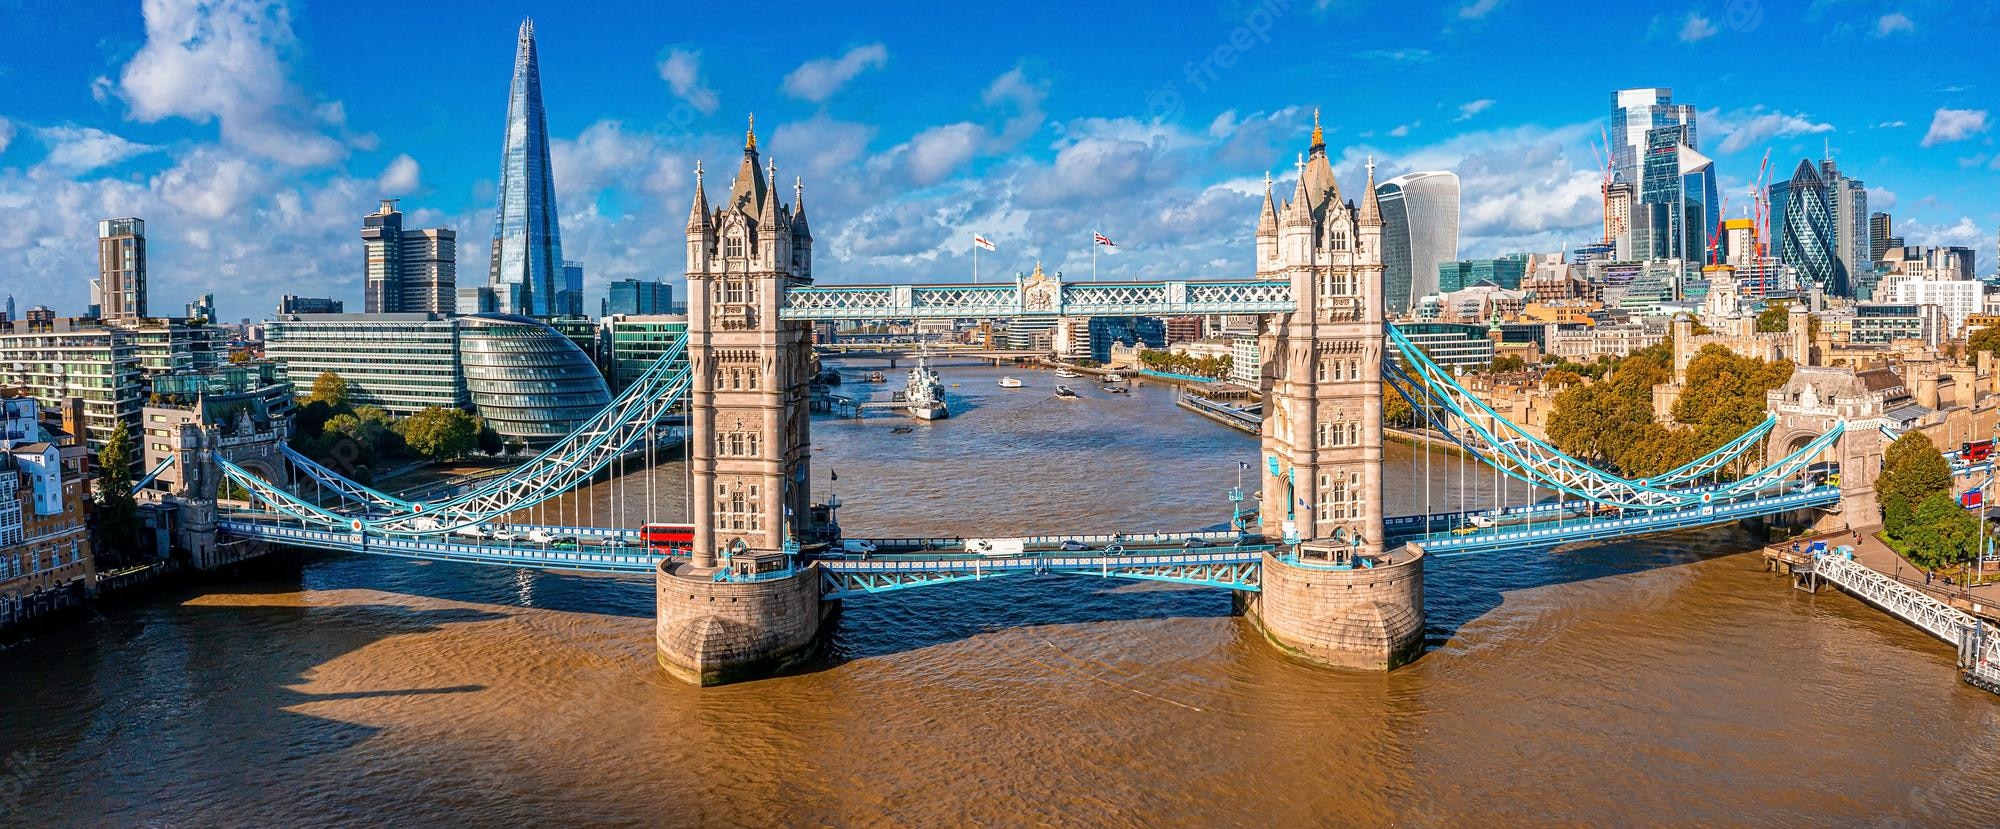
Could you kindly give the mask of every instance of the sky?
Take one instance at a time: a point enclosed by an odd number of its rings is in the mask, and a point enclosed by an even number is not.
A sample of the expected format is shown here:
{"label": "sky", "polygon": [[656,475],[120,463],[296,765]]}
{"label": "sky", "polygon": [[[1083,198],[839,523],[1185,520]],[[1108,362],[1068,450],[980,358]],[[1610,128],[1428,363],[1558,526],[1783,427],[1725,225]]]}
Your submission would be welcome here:
{"label": "sky", "polygon": [[1251,235],[1267,171],[1284,194],[1318,107],[1343,195],[1357,199],[1371,154],[1380,179],[1417,170],[1454,170],[1462,181],[1461,257],[1562,249],[1601,233],[1599,141],[1614,88],[1664,86],[1699,109],[1700,150],[1715,159],[1730,215],[1740,215],[1767,151],[1774,179],[1829,151],[1911,243],[1973,245],[1982,274],[1992,272],[2000,223],[2000,88],[1987,47],[2000,38],[2000,6],[1904,0],[1734,0],[1660,5],[1463,0],[1433,5],[1384,0],[1289,0],[1067,4],[731,4],[421,3],[365,14],[349,3],[254,0],[0,1],[0,293],[76,315],[88,302],[97,219],[135,214],[148,222],[150,308],[171,315],[202,292],[214,292],[223,319],[267,318],[282,293],[340,298],[361,310],[360,220],[383,198],[400,198],[408,226],[450,225],[460,233],[460,285],[483,284],[516,28],[535,18],[564,252],[585,264],[590,308],[612,279],[680,277],[695,162],[726,177],[739,161],[748,117],[784,183],[803,178],[820,283],[969,280],[975,231],[999,246],[978,260],[983,279],[1044,266],[1088,279],[1092,230],[1116,240],[1122,254],[1097,260],[1101,279],[1242,276],[1251,271]]}

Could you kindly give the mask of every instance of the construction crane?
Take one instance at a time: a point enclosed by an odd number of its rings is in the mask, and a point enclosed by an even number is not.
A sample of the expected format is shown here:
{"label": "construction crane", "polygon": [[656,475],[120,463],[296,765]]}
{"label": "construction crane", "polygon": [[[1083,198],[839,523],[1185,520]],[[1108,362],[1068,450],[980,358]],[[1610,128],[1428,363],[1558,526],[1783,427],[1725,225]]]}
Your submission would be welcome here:
{"label": "construction crane", "polygon": [[1749,189],[1754,208],[1753,235],[1755,235],[1755,255],[1760,259],[1768,255],[1767,247],[1769,236],[1769,162],[1770,152],[1768,147],[1762,159],[1758,176]]}
{"label": "construction crane", "polygon": [[1604,127],[1600,124],[1600,134],[1603,144],[1603,150],[1600,154],[1598,144],[1591,144],[1594,159],[1603,170],[1603,179],[1601,187],[1603,218],[1603,244],[1614,244],[1614,234],[1612,229],[1611,188],[1613,181],[1613,161],[1609,145],[1608,134]]}

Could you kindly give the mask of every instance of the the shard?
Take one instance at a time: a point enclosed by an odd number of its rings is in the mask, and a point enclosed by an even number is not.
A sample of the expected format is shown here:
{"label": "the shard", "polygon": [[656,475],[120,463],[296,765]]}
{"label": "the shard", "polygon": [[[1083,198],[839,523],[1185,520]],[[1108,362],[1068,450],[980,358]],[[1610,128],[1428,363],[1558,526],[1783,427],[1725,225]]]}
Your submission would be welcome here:
{"label": "the shard", "polygon": [[492,244],[489,282],[498,311],[543,318],[557,316],[557,293],[563,282],[563,258],[532,19],[527,19],[520,27],[511,86]]}

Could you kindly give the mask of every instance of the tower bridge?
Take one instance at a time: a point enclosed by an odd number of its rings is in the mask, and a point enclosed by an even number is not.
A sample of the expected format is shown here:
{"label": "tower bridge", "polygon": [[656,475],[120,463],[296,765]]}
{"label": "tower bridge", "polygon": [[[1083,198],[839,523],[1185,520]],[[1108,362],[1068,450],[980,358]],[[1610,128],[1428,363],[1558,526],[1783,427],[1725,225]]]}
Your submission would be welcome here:
{"label": "tower bridge", "polygon": [[[1882,448],[1880,403],[1839,370],[1803,370],[1769,399],[1771,417],[1743,437],[1665,476],[1630,480],[1558,451],[1485,405],[1383,319],[1382,225],[1371,162],[1357,201],[1340,193],[1318,126],[1287,198],[1267,184],[1250,251],[1254,266],[1244,279],[1175,279],[1074,283],[1038,269],[1005,285],[816,285],[802,181],[788,204],[779,199],[777,169],[759,157],[752,133],[725,197],[711,203],[704,172],[697,166],[687,230],[688,335],[581,429],[511,472],[459,494],[424,504],[388,497],[292,454],[293,478],[338,496],[332,506],[290,490],[284,482],[194,445],[181,462],[205,469],[179,497],[213,505],[218,480],[248,491],[250,504],[219,510],[215,533],[316,548],[493,565],[647,575],[656,581],[656,653],[669,674],[703,685],[769,675],[813,658],[822,625],[845,599],[1033,572],[1172,582],[1232,590],[1240,609],[1276,648],[1313,663],[1382,670],[1408,662],[1423,646],[1423,570],[1429,558],[1551,546],[1784,515],[1809,515],[1830,526],[1871,513]],[[1140,528],[1066,548],[1071,537],[1021,538],[998,554],[970,550],[958,539],[881,540],[880,553],[863,558],[828,557],[810,493],[809,326],[816,320],[1129,315],[1259,314],[1263,405],[1255,505],[1219,534]],[[666,411],[688,410],[693,541],[684,554],[628,545],[625,527],[514,526],[562,543],[502,541],[479,529],[584,485],[657,438]],[[1556,494],[1556,501],[1474,513],[1384,516],[1382,398],[1385,383],[1466,454],[1500,474]],[[1854,471],[1832,489],[1803,481],[1807,466],[1828,455]]]}

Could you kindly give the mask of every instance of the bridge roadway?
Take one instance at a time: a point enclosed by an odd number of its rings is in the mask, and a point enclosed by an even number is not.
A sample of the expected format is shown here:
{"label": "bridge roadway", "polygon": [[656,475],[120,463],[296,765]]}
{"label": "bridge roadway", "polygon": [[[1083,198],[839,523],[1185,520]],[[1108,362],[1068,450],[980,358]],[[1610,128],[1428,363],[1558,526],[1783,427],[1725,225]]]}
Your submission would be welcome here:
{"label": "bridge roadway", "polygon": [[[1037,536],[1021,539],[1027,551],[1018,556],[988,557],[966,552],[964,538],[874,539],[879,553],[867,559],[818,559],[827,598],[873,593],[1027,572],[1061,573],[1194,584],[1240,590],[1258,590],[1262,555],[1278,548],[1260,537],[1214,531]],[[289,526],[260,514],[242,513],[218,521],[219,530],[232,537],[332,550],[437,561],[629,575],[651,575],[664,556],[643,548],[602,543],[625,533],[603,528],[509,526],[523,535],[534,528],[600,542],[576,545],[509,544],[441,536],[381,536]],[[1700,527],[1838,503],[1839,491],[1829,487],[1753,500],[1650,513],[1538,523],[1506,523],[1465,533],[1421,530],[1445,526],[1464,527],[1476,512],[1400,517],[1387,521],[1391,543],[1414,542],[1429,555],[1450,556],[1515,549],[1548,548],[1572,543]],[[1568,514],[1575,504],[1549,503],[1502,509],[1502,518]],[[1067,540],[1094,548],[1070,553],[1059,548]],[[1122,545],[1122,554],[1105,554],[1103,546]],[[1189,538],[1200,539],[1208,546],[1184,547]]]}

